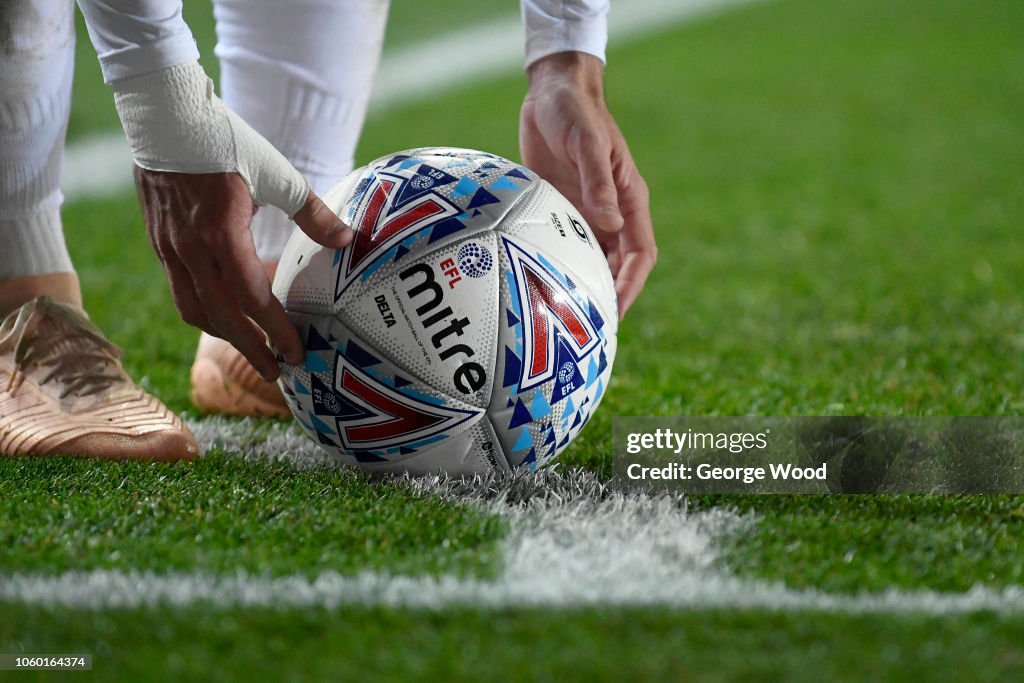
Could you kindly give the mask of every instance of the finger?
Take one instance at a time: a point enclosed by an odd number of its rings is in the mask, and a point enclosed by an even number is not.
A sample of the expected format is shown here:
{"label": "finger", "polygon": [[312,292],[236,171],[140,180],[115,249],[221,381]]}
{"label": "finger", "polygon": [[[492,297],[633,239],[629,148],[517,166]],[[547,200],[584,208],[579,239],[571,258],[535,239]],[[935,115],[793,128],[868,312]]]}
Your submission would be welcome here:
{"label": "finger", "polygon": [[645,182],[631,163],[622,174],[619,184],[622,189],[622,204],[625,222],[623,230],[619,233],[621,258],[615,278],[616,291],[619,301],[620,320],[641,292],[657,260],[657,249],[649,206],[649,193]]}
{"label": "finger", "polygon": [[210,320],[214,335],[224,339],[230,343],[244,356],[265,381],[275,381],[281,372],[274,354],[267,345],[267,338],[263,331],[251,320],[241,312],[233,298],[227,294],[228,290],[226,282],[221,278],[213,278],[205,276],[200,280],[194,280],[196,291],[205,306],[206,313]]}
{"label": "finger", "polygon": [[624,256],[615,285],[619,308],[619,319],[622,320],[627,312],[641,292],[654,265],[655,259],[649,252],[632,252]]}
{"label": "finger", "polygon": [[273,295],[270,282],[263,264],[259,259],[250,233],[246,231],[230,231],[226,249],[220,249],[216,255],[217,263],[226,281],[232,284],[231,292],[242,313],[256,323],[266,334],[272,345],[289,364],[296,365],[302,362],[304,349],[297,330],[291,322],[279,300]]}
{"label": "finger", "polygon": [[300,229],[315,242],[330,248],[343,248],[352,242],[355,233],[310,189],[305,203],[301,209],[294,215],[293,219]]}
{"label": "finger", "polygon": [[[208,332],[212,329],[203,309],[202,304],[195,292],[192,282],[191,274],[177,256],[172,245],[157,228],[159,221],[158,216],[147,216],[147,233],[152,247],[165,271],[173,300],[182,320],[187,324]],[[155,204],[148,185],[140,182],[141,169],[136,165],[135,173],[138,189],[144,212],[147,212]]]}
{"label": "finger", "polygon": [[[252,203],[240,180],[233,176],[234,190],[212,211],[205,214],[203,219],[215,228],[205,231],[205,243],[212,256],[221,277],[229,286],[228,292],[235,303],[235,307],[245,317],[257,324],[264,332],[263,345],[268,337],[272,346],[291,364],[300,364],[304,356],[304,349],[297,330],[289,319],[283,307],[273,294],[269,277],[257,254],[249,226],[252,215]],[[250,325],[242,324],[242,328],[248,338]]]}
{"label": "finger", "polygon": [[623,217],[619,209],[618,190],[614,180],[611,144],[597,136],[580,136],[575,156],[578,169],[582,200],[582,208],[591,227],[602,232],[615,232],[623,228]]}
{"label": "finger", "polygon": [[214,333],[213,328],[205,312],[204,306],[196,293],[191,275],[188,270],[173,252],[161,253],[161,259],[166,272],[173,300],[181,318],[185,323],[209,333]]}
{"label": "finger", "polygon": [[217,211],[204,217],[216,228],[207,232],[204,241],[222,278],[229,286],[229,292],[240,312],[253,321],[264,331],[272,346],[292,365],[300,364],[304,356],[304,349],[297,330],[289,319],[282,305],[272,293],[271,283],[263,263],[258,257],[249,225],[252,213],[249,198],[240,186],[232,196],[238,202],[223,201]]}
{"label": "finger", "polygon": [[181,244],[177,250],[191,276],[194,289],[209,322],[209,332],[231,343],[250,363],[263,379],[273,382],[279,375],[279,368],[275,357],[266,344],[266,337],[257,325],[242,313],[238,301],[232,296],[228,285],[212,255],[204,248],[189,247],[183,252]]}
{"label": "finger", "polygon": [[602,236],[598,240],[605,254],[613,280],[617,277],[621,267],[621,249],[619,233],[597,233]]}

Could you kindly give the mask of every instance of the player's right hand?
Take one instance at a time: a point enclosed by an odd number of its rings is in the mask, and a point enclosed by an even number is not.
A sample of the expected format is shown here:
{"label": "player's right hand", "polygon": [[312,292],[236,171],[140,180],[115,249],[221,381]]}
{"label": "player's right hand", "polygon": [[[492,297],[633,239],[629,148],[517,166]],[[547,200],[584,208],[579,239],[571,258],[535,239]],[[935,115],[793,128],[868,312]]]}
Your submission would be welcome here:
{"label": "player's right hand", "polygon": [[520,151],[525,164],[551,183],[581,211],[592,228],[605,253],[614,278],[621,319],[642,290],[658,256],[650,212],[648,188],[635,163],[626,141],[605,104],[603,93],[603,64],[595,57],[575,51],[551,54],[532,64],[528,70],[529,88],[521,110],[520,125]]}
{"label": "player's right hand", "polygon": [[[257,256],[249,226],[256,207],[242,178],[236,173],[187,174],[146,170],[135,166],[135,179],[149,238],[166,271],[175,304],[184,321],[229,342],[241,352],[265,380],[274,381],[279,374],[278,363],[266,340],[289,364],[301,364],[304,354],[301,338],[274,294],[262,263]],[[316,242],[337,249],[351,243],[352,233],[312,191],[308,191],[306,201],[293,218],[301,229]]]}
{"label": "player's right hand", "polygon": [[299,335],[271,290],[271,284],[256,253],[249,226],[257,206],[269,204],[284,210],[311,239],[333,249],[349,245],[354,233],[311,191],[307,181],[275,148],[222,103],[198,63],[190,63],[114,82],[115,101],[135,159],[135,178],[149,237],[167,272],[174,299],[183,320],[231,343],[246,357],[265,380],[276,380],[280,370],[268,342],[288,363],[300,363],[304,353]]}

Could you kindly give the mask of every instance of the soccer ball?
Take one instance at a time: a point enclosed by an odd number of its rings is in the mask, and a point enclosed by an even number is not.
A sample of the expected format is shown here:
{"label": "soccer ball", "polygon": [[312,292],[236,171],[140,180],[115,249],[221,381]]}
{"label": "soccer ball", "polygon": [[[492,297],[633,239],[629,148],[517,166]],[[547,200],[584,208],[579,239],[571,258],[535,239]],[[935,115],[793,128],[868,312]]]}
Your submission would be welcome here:
{"label": "soccer ball", "polygon": [[279,385],[300,426],[332,457],[365,470],[417,474],[444,472],[453,475],[540,467],[557,457],[588,422],[608,385],[616,348],[617,317],[614,284],[599,244],[578,211],[549,184],[523,166],[489,153],[455,148],[421,148],[389,155],[353,172],[324,195],[325,202],[356,231],[353,243],[340,251],[321,247],[296,229],[281,258],[273,289],[305,339],[306,357],[302,366],[284,365]]}

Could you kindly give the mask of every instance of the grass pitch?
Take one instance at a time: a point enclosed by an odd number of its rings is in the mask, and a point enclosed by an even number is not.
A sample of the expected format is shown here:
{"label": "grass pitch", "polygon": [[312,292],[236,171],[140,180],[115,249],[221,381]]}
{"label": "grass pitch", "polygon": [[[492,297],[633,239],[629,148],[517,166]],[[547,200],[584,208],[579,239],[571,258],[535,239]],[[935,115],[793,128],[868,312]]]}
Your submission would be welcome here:
{"label": "grass pitch", "polygon": [[[610,50],[608,99],[650,184],[661,257],[649,285],[622,327],[615,379],[602,409],[562,462],[608,476],[611,415],[730,414],[1021,414],[1021,392],[1024,169],[1024,6],[1016,2],[780,0],[748,6]],[[0,606],[0,652],[94,652],[94,675],[103,680],[371,677],[397,679],[451,677],[738,680],[1017,680],[1024,674],[1024,615],[809,612],[764,609],[532,608],[415,610],[379,607],[323,609],[159,608],[88,610],[40,607],[15,600]],[[0,571],[46,573],[98,568],[231,572],[237,568],[306,576],[324,569],[486,577],[500,570],[506,523],[490,512],[432,497],[400,483],[371,483],[355,473],[241,460],[242,445],[189,466],[7,460],[0,463]],[[735,508],[754,516],[744,533],[719,539],[715,572],[841,594],[1021,586],[1024,497],[847,497],[700,498],[700,507]],[[127,368],[174,408],[188,412],[187,373],[197,335],[176,319],[164,279],[146,241],[134,197],[69,206],[64,219],[92,318],[124,349]],[[515,123],[524,78],[512,76],[372,117],[359,152],[360,162],[399,148],[431,144],[476,147],[516,157]],[[75,137],[110,126],[100,114],[110,94],[81,81],[76,87]],[[403,23],[397,34],[415,37],[414,25]],[[265,424],[242,429],[259,439]]]}

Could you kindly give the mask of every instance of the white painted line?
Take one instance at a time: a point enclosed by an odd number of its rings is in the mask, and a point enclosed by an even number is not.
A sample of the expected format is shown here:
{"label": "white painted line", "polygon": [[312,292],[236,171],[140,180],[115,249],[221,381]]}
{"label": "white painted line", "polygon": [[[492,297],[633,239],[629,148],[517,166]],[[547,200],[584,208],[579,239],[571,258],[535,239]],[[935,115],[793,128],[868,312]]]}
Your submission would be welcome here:
{"label": "white painted line", "polygon": [[[503,73],[514,73],[523,66],[523,29],[517,15],[460,29],[386,53],[382,59],[370,108],[377,111],[433,97],[454,88],[479,82]],[[118,195],[133,187],[130,151],[120,132],[111,132],[70,145],[66,153],[62,190],[67,201]],[[614,0],[609,20],[610,39],[613,44],[623,43],[704,15],[755,0]],[[458,64],[457,68],[435,68],[442,65]]]}
{"label": "white painted line", "polygon": [[[329,571],[311,579],[303,575],[268,577],[241,573],[221,576],[201,572],[160,574],[150,572],[97,570],[48,576],[17,574],[0,577],[0,600],[47,606],[102,609],[162,605],[181,607],[200,604],[222,607],[333,608],[343,605],[376,605],[438,609],[465,604],[481,608],[628,605],[700,609],[750,609],[858,614],[910,614],[947,615],[986,611],[1007,615],[1024,615],[1024,586],[995,589],[978,586],[965,593],[945,593],[927,590],[890,590],[879,593],[851,595],[792,589],[780,583],[734,577],[721,563],[717,548],[723,537],[745,532],[757,520],[722,510],[688,514],[678,499],[610,492],[587,472],[544,472],[508,480],[451,481],[435,479],[413,481],[413,487],[504,516],[511,529],[500,545],[501,569],[493,580],[455,576],[413,577],[367,572],[352,576]],[[287,458],[305,467],[329,461],[315,444],[285,425],[256,431],[251,423],[211,419],[189,425],[206,448],[217,444],[248,458]]]}

